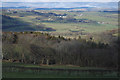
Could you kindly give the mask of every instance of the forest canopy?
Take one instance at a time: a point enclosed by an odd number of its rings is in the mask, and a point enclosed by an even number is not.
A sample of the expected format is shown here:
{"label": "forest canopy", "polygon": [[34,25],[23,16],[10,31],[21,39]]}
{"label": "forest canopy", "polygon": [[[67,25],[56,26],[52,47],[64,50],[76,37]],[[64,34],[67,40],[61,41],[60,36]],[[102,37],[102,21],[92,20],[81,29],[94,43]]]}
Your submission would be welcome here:
{"label": "forest canopy", "polygon": [[55,37],[56,36],[52,36],[46,33],[36,32],[5,32],[4,31],[2,41],[3,39],[3,53],[4,57],[3,60],[8,60],[12,62],[20,62],[24,63],[41,64],[45,64],[50,65],[57,64],[70,65],[68,64],[81,66],[88,67],[86,66],[95,67],[104,67],[113,68],[117,67],[117,56],[118,52],[117,44],[118,42],[115,43],[116,45],[112,45],[111,47],[111,45],[99,42],[100,43],[96,43],[92,41],[91,40],[87,41],[84,39],[79,38],[77,39],[67,39],[61,36]]}

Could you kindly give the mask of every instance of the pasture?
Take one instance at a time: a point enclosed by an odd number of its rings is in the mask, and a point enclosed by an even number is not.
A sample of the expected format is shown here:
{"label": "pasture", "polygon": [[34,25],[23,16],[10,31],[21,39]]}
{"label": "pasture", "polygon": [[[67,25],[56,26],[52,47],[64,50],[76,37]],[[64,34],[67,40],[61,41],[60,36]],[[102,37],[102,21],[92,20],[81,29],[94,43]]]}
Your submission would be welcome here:
{"label": "pasture", "polygon": [[[110,13],[102,12],[75,12],[61,11],[47,10],[49,11],[41,10],[35,10],[34,12],[20,11],[18,9],[17,13],[11,13],[11,14],[6,12],[3,14],[5,14],[11,17],[19,19],[25,22],[30,23],[31,26],[32,24],[32,28],[36,28],[35,26],[44,25],[44,27],[51,28],[55,29],[57,31],[50,31],[50,32],[55,34],[59,33],[63,33],[65,34],[69,33],[76,34],[77,37],[78,36],[82,34],[79,34],[82,33],[86,34],[86,33],[90,34],[95,33],[100,33],[105,32],[109,30],[116,29],[118,28],[118,21],[117,17],[118,17],[117,13],[112,13],[108,12]],[[66,23],[66,19],[70,20],[68,18],[73,19],[73,22],[67,21]],[[74,19],[75,20],[79,20],[82,22],[74,22]],[[59,15],[64,15],[62,14],[66,14],[66,16],[58,16]],[[36,30],[37,31],[41,30],[37,28]],[[80,32],[77,35],[76,32]],[[58,19],[62,19],[62,21],[60,20]],[[55,15],[53,15],[54,13]],[[57,16],[55,16],[56,14]],[[44,14],[46,15],[43,15]],[[74,35],[73,36],[74,38]]]}
{"label": "pasture", "polygon": [[87,67],[82,67],[70,65],[35,65],[31,64],[17,63],[3,62],[3,78],[86,78],[84,77],[91,78],[117,78],[117,72],[114,70],[107,69],[103,68]]}

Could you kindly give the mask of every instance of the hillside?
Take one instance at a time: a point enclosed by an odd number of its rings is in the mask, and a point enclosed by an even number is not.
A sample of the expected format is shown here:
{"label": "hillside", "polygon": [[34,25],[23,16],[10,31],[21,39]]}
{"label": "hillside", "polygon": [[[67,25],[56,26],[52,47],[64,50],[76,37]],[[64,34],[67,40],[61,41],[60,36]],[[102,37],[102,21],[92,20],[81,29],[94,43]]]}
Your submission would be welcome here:
{"label": "hillside", "polygon": [[3,31],[19,31],[17,32],[24,31],[37,31],[35,30],[44,31],[54,31],[54,29],[50,28],[44,27],[44,25],[42,25],[42,24],[38,26],[39,25],[34,25],[28,22],[25,22],[17,18],[13,18],[9,16],[3,15],[2,16],[2,27]]}
{"label": "hillside", "polygon": [[9,32],[5,32],[4,31],[2,41],[3,39],[3,56],[4,54],[3,60],[5,60],[11,62],[29,63],[32,64],[40,64],[51,65],[55,64],[70,65],[74,65],[86,67],[108,67],[115,68],[117,65],[117,58],[116,60],[117,54],[117,42],[115,43],[116,45],[112,45],[101,43],[102,42],[96,43],[91,40],[87,41],[79,37],[79,39],[67,39],[61,36],[58,37],[52,36],[46,33],[34,32],[14,32],[16,33]]}

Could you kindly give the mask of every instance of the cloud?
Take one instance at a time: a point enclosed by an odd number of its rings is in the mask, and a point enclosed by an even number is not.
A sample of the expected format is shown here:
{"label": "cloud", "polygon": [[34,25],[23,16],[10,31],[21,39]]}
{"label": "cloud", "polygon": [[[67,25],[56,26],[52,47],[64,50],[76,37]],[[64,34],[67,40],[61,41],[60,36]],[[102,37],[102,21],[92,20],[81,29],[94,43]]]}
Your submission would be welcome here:
{"label": "cloud", "polygon": [[119,2],[119,0],[0,0],[3,2]]}

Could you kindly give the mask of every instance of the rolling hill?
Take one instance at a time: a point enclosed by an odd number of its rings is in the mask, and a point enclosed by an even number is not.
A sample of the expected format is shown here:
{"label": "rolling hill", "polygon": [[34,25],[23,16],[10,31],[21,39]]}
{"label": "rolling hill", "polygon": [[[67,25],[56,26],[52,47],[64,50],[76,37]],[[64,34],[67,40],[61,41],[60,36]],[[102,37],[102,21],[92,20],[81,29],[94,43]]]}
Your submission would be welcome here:
{"label": "rolling hill", "polygon": [[47,28],[43,26],[45,25],[40,25],[38,26],[30,24],[32,23],[25,22],[19,19],[10,17],[5,15],[2,15],[2,30],[5,31],[37,31],[35,30],[44,31],[55,31],[55,30],[51,28]]}

